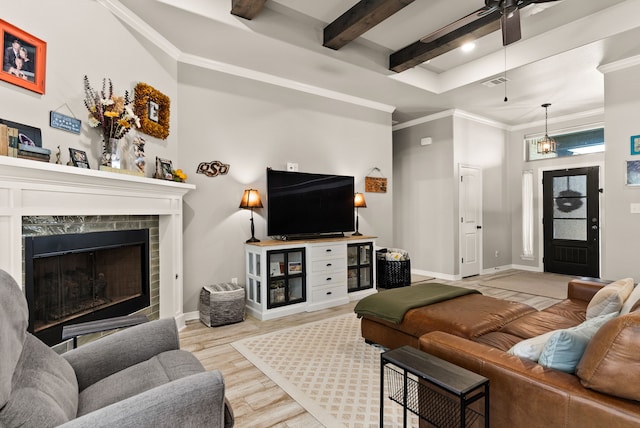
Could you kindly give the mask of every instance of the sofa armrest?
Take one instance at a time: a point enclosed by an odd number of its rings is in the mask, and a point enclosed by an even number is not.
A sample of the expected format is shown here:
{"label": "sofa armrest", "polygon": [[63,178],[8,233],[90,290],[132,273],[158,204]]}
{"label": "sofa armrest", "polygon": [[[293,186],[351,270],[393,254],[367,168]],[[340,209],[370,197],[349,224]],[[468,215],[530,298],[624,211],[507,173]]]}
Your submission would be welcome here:
{"label": "sofa armrest", "polygon": [[569,281],[568,286],[568,298],[571,299],[589,302],[600,289],[611,282],[595,278],[581,277]]}
{"label": "sofa armrest", "polygon": [[179,349],[179,338],[175,320],[168,318],[142,324],[111,334],[67,352],[62,355],[71,365],[75,371],[80,391],[90,385],[112,374],[131,366],[147,360],[162,352]]}
{"label": "sofa armrest", "polygon": [[65,428],[106,427],[134,428],[145,427],[168,427],[191,426],[224,427],[225,386],[222,374],[218,371],[210,371],[197,374],[182,378],[113,404],[87,414],[61,425]]}
{"label": "sofa armrest", "polygon": [[543,367],[532,361],[513,356],[501,350],[442,332],[431,332],[420,337],[420,349],[426,352],[486,377],[490,380],[490,416],[491,426],[525,426],[529,427],[570,426],[632,426],[631,422],[636,423],[640,414],[640,407],[634,402],[600,393],[584,388],[576,376],[566,373]]}

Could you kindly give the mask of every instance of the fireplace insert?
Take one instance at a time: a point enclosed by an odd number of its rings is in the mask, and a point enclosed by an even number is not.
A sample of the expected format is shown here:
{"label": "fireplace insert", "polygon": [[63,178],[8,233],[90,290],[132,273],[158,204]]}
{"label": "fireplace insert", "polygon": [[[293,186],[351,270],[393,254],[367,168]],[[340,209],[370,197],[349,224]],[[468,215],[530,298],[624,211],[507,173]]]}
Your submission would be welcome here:
{"label": "fireplace insert", "polygon": [[149,229],[138,229],[57,235],[25,237],[25,292],[29,309],[29,331],[51,346],[61,342],[62,328],[65,325],[127,315],[149,306]]}

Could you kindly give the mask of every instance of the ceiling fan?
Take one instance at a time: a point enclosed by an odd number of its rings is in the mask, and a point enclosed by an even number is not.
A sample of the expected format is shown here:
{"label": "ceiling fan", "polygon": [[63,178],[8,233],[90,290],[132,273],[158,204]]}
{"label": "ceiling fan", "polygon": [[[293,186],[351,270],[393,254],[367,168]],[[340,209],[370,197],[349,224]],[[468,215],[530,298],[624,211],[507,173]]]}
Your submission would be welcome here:
{"label": "ceiling fan", "polygon": [[488,22],[499,19],[502,32],[503,41],[503,45],[506,46],[521,39],[520,13],[520,9],[535,3],[545,3],[559,1],[561,0],[485,0],[485,6],[469,15],[448,25],[421,39],[421,43],[428,43],[444,36],[449,33],[463,31],[468,27],[470,34],[473,34],[481,23]]}
{"label": "ceiling fan", "polygon": [[504,47],[521,39],[520,13],[520,9],[533,3],[545,3],[559,0],[535,0],[531,1],[521,0],[485,0],[485,10],[484,14],[490,13],[497,9],[500,13],[500,24]]}

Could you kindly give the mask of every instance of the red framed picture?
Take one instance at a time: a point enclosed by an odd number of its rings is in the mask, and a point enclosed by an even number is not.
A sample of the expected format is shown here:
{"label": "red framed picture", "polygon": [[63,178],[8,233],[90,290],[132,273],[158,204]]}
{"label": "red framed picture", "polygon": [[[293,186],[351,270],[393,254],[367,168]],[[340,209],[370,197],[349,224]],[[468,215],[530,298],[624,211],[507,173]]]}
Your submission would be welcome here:
{"label": "red framed picture", "polygon": [[0,74],[0,79],[13,84],[41,94],[45,93],[46,55],[46,42],[0,19],[0,38],[3,44],[3,65]]}

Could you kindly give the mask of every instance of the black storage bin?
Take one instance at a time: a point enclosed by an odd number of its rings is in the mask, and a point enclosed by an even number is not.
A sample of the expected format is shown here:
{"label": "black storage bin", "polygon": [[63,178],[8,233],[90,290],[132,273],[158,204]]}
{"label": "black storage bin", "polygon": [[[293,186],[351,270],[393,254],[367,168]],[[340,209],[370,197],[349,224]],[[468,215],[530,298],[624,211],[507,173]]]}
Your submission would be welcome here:
{"label": "black storage bin", "polygon": [[406,260],[387,260],[387,253],[391,251],[387,249],[383,249],[376,251],[376,264],[377,286],[379,288],[397,288],[411,285],[411,273],[410,260],[407,255]]}

